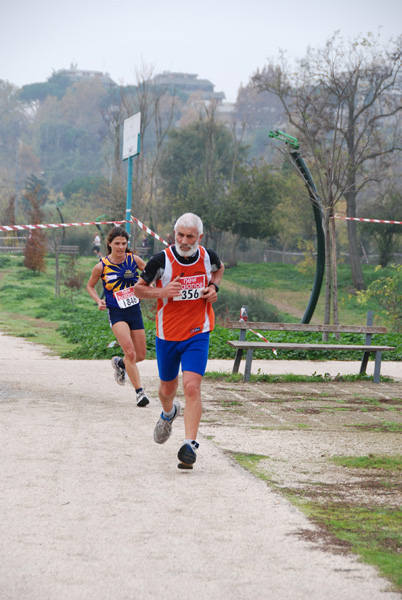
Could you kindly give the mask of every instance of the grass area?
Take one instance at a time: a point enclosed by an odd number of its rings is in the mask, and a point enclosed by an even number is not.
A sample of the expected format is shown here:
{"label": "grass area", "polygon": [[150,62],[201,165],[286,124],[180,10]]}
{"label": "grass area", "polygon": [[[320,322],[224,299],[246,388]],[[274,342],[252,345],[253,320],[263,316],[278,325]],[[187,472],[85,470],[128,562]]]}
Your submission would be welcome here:
{"label": "grass area", "polygon": [[365,423],[348,425],[346,426],[351,427],[365,431],[378,432],[398,433],[402,433],[402,424],[397,422],[389,421],[382,421],[378,423],[373,423],[371,424]]}
{"label": "grass area", "polygon": [[[380,573],[391,581],[397,591],[402,591],[402,556],[400,550],[402,546],[402,509],[397,509],[384,506],[362,506],[357,503],[353,505],[335,501],[323,501],[318,494],[317,501],[306,500],[303,490],[292,490],[287,492],[288,499],[300,509],[322,529],[323,533],[328,532],[347,544],[351,551],[357,554],[367,563],[377,567]],[[385,471],[385,476],[390,480],[392,476],[401,471],[402,465],[402,455],[388,457],[371,455],[367,457],[331,457],[331,461],[340,466],[358,469],[364,468],[381,469]],[[273,486],[272,481],[266,470],[266,464],[271,457],[257,454],[233,453],[234,458],[240,465],[248,470],[260,479]]]}
{"label": "grass area", "polygon": [[[71,309],[74,305],[76,310],[85,309],[89,304],[81,293],[72,297],[70,290],[63,289],[61,299],[55,299],[55,282],[54,259],[48,257],[46,273],[35,274],[24,267],[22,256],[6,255],[0,255],[0,329],[6,333],[19,337],[24,337],[46,346],[52,353],[60,355],[75,348],[75,344],[71,342],[60,333],[59,326],[63,323],[68,322],[71,316]],[[94,259],[80,259],[80,266],[84,263],[89,272],[94,264]],[[63,256],[61,260],[61,268],[65,270],[67,266],[67,258]],[[68,310],[59,309],[62,303]],[[46,310],[46,306],[51,306],[50,310]]]}
{"label": "grass area", "polygon": [[[310,297],[311,289],[314,278],[314,273],[304,274],[297,266],[278,263],[260,263],[256,264],[240,263],[237,267],[226,270],[223,282],[223,289],[229,283],[238,287],[239,290],[244,289],[252,290],[259,293],[259,298],[264,298],[281,306],[292,306],[295,312],[304,314]],[[372,299],[369,304],[365,305],[358,304],[351,280],[350,266],[340,264],[338,268],[338,281],[339,319],[341,324],[365,324],[367,309],[373,309],[376,316],[374,324],[381,325],[385,324],[379,316],[379,308],[377,302]],[[313,321],[322,323],[324,319],[324,289],[322,289],[314,315]],[[368,265],[363,265],[364,276],[367,286],[376,279],[375,267]],[[250,306],[251,320],[258,320],[253,318],[253,299],[250,295]],[[387,269],[384,269],[384,275],[387,276]],[[294,318],[296,323],[300,319]]]}
{"label": "grass area", "polygon": [[304,502],[299,497],[295,502],[309,518],[326,527],[330,533],[349,544],[352,551],[360,556],[367,563],[377,567],[380,573],[391,581],[398,591],[402,591],[402,556],[400,552],[402,545],[402,510],[384,507],[375,507],[369,508],[361,506],[352,506],[334,502],[324,506],[310,502]]}
{"label": "grass area", "polygon": [[387,456],[371,454],[367,456],[334,456],[330,458],[331,462],[337,465],[349,468],[368,469],[374,469],[376,470],[381,469],[390,470],[395,472],[402,471],[402,455]]}
{"label": "grass area", "polygon": [[[373,381],[373,376],[361,375],[342,375],[330,376],[328,373],[320,374],[315,373],[311,375],[287,374],[282,375],[278,374],[273,375],[269,374],[259,374],[255,375],[251,374],[250,378],[250,382],[255,383],[261,382],[274,383],[285,383],[304,382],[313,383],[339,381],[347,381],[351,382],[356,381]],[[229,373],[218,371],[205,372],[205,378],[219,381],[219,380],[227,382],[239,382],[243,380],[243,373]],[[385,382],[389,382],[394,381],[389,377],[380,376],[380,381]]]}
{"label": "grass area", "polygon": [[[45,273],[35,274],[24,267],[22,256],[0,255],[0,329],[12,335],[23,336],[45,345],[53,352],[67,358],[92,359],[109,358],[120,351],[115,348],[107,348],[108,344],[114,340],[105,311],[101,314],[85,290],[85,284],[96,261],[95,257],[79,257],[74,266],[75,273],[82,282],[82,288],[74,292],[63,284],[71,267],[68,257],[61,256],[61,297],[55,298],[55,260],[49,255],[46,260],[47,268]],[[250,307],[250,318],[258,320],[298,320],[293,314],[280,312],[261,296],[261,292],[282,294],[290,290],[296,296],[293,308],[297,312],[297,302],[303,303],[309,283],[309,278],[290,265],[261,263],[257,265],[249,264],[227,269],[216,307],[219,318],[215,329],[211,334],[209,355],[211,359],[234,359],[234,350],[227,344],[228,340],[238,339],[238,331],[224,328],[226,318],[238,318],[241,305],[247,303]],[[360,360],[361,353],[293,350],[280,352],[277,357],[273,353],[258,349],[254,354],[254,358],[276,360],[280,359],[309,360]],[[147,342],[147,358],[155,358],[155,301],[142,301],[142,305]],[[270,332],[269,341],[319,343],[322,339],[321,334],[294,332]],[[384,353],[383,360],[402,360],[402,335],[391,333],[381,337],[381,342],[399,348],[395,353]],[[347,302],[353,308],[354,322],[365,323],[365,310],[351,297]],[[364,335],[346,334],[342,338],[342,342],[356,344],[364,342]],[[226,278],[229,286],[234,282],[242,286],[243,292],[225,291]],[[247,330],[246,339],[254,341],[256,335]],[[324,374],[310,381],[328,380]],[[259,375],[261,381],[273,381],[267,376]],[[291,376],[283,381],[298,381]],[[371,278],[375,269],[371,267]],[[99,294],[103,287],[99,283]],[[330,336],[330,341],[337,342]]]}
{"label": "grass area", "polygon": [[[97,358],[109,358],[120,351],[115,348],[107,348],[108,344],[115,339],[110,329],[106,312],[100,312],[85,290],[86,282],[96,262],[94,257],[78,257],[76,268],[77,275],[82,278],[82,288],[78,291],[73,291],[62,284],[60,296],[55,298],[55,260],[51,257],[46,258],[47,268],[45,273],[34,273],[26,269],[23,264],[23,256],[0,255],[0,329],[11,335],[24,337],[46,346],[54,353],[66,358],[92,359]],[[145,323],[149,351],[148,358],[154,358],[154,322],[148,318]],[[68,257],[62,256],[60,261],[62,274],[61,279],[62,283],[69,266]],[[103,287],[99,283],[98,291],[100,295]]]}
{"label": "grass area", "polygon": [[0,311],[0,330],[15,337],[22,337],[45,346],[51,354],[60,356],[74,350],[75,345],[71,343],[57,330],[58,324],[15,313],[7,313]]}
{"label": "grass area", "polygon": [[270,459],[270,457],[265,455],[256,454],[240,453],[232,453],[235,459],[242,467],[247,469],[254,475],[260,479],[264,481],[269,481],[269,478],[266,472],[261,466],[261,461],[265,461]]}

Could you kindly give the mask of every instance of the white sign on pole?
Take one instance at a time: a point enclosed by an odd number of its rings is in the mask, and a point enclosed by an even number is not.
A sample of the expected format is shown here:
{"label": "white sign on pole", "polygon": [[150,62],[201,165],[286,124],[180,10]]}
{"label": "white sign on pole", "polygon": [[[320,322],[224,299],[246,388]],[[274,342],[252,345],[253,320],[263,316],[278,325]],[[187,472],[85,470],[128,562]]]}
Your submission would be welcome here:
{"label": "white sign on pole", "polygon": [[141,119],[141,113],[138,113],[133,116],[125,120],[124,119],[123,136],[123,149],[122,158],[123,160],[127,159],[131,156],[139,155],[139,139]]}

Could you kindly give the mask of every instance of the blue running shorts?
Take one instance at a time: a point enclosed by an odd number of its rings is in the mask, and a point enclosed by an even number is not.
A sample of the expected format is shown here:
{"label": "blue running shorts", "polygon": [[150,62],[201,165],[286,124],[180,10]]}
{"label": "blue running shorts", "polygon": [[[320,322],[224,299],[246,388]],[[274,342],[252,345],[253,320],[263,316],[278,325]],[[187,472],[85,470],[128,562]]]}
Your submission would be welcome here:
{"label": "blue running shorts", "polygon": [[179,375],[180,363],[182,371],[189,371],[197,373],[203,376],[207,365],[209,345],[209,332],[196,334],[195,336],[183,341],[170,341],[161,339],[156,336],[156,351],[159,376],[162,381],[172,381]]}
{"label": "blue running shorts", "polygon": [[129,326],[130,330],[135,330],[144,329],[143,319],[139,303],[131,307],[125,309],[115,308],[108,308],[108,314],[110,327],[111,327],[118,322],[126,322]]}

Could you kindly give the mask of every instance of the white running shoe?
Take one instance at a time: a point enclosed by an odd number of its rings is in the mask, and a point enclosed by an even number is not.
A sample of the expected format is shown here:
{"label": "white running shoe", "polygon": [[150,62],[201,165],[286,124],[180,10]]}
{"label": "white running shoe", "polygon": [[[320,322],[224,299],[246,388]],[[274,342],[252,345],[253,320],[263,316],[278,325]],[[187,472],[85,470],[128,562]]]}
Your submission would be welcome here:
{"label": "white running shoe", "polygon": [[119,385],[124,386],[125,384],[125,377],[126,373],[125,369],[121,368],[119,364],[120,357],[116,356],[114,356],[111,361],[113,367],[115,371],[114,376],[114,377],[116,381]]}

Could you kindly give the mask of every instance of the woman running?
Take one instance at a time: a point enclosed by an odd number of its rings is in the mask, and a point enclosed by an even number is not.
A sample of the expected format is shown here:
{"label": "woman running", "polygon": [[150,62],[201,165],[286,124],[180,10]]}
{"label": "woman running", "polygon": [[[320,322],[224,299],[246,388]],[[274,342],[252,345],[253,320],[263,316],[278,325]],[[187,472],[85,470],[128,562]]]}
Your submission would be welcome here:
{"label": "woman running", "polygon": [[[115,380],[120,385],[124,385],[126,372],[137,394],[137,406],[143,407],[150,403],[141,385],[140,376],[137,363],[145,359],[146,351],[146,339],[139,299],[134,294],[134,285],[138,279],[137,269],[143,270],[145,262],[128,248],[128,234],[123,227],[115,227],[110,230],[107,240],[107,247],[108,255],[102,258],[94,268],[87,284],[87,290],[89,294],[98,305],[100,311],[108,310],[109,322],[112,330],[124,354],[123,359],[116,356],[112,358],[112,365],[115,370]],[[105,299],[100,299],[95,287],[101,277],[104,289]]]}

